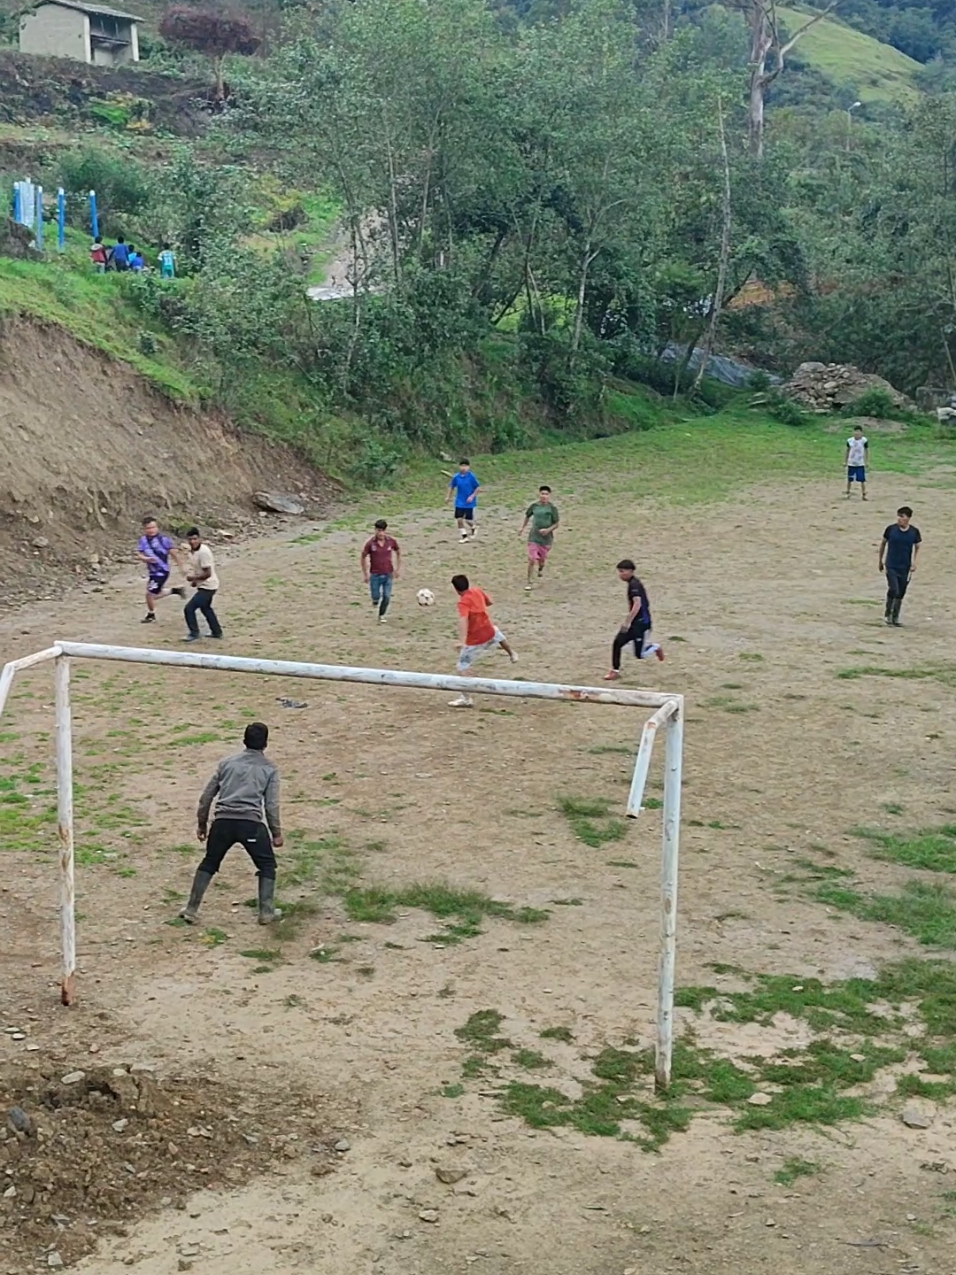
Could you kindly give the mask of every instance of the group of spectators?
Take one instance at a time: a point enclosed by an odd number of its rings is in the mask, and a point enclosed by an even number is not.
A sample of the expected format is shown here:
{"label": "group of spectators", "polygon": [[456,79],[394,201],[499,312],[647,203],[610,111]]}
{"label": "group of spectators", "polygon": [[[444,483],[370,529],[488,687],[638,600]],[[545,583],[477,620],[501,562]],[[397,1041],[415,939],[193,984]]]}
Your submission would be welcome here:
{"label": "group of spectators", "polygon": [[[130,271],[140,273],[147,267],[142,253],[120,236],[112,247],[103,243],[102,236],[96,236],[90,250],[90,258],[95,271],[100,274],[110,270],[121,272]],[[175,275],[175,256],[169,244],[165,242],[157,257],[161,277],[172,279]]]}

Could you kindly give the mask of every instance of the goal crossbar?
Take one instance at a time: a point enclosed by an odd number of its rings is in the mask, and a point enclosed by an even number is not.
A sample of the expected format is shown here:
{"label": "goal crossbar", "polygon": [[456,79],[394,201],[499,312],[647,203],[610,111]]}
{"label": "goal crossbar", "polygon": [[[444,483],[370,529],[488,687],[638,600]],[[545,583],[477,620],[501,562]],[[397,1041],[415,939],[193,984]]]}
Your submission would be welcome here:
{"label": "goal crossbar", "polygon": [[73,1004],[76,961],[74,855],[72,713],[70,694],[70,659],[86,659],[389,686],[639,708],[656,710],[644,721],[625,812],[632,819],[640,813],[657,730],[665,729],[664,790],[662,806],[661,911],[655,1075],[658,1089],[665,1090],[670,1083],[673,1036],[673,1009],[676,956],[676,915],[683,742],[683,695],[611,686],[595,687],[359,667],[62,641],[48,648],[5,664],[0,672],[0,715],[17,673],[45,662],[55,662],[56,757],[62,960],[61,1002]]}

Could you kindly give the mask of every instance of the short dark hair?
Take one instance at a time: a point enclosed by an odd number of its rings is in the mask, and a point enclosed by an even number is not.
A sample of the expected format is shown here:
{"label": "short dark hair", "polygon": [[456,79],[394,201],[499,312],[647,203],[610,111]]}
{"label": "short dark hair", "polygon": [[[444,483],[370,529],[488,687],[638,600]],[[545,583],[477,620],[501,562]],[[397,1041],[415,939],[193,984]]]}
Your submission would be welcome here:
{"label": "short dark hair", "polygon": [[470,462],[468,458],[461,458],[458,465],[470,465]]}
{"label": "short dark hair", "polygon": [[125,243],[124,238],[121,234],[117,239],[118,244],[119,243]]}
{"label": "short dark hair", "polygon": [[626,558],[619,561],[616,568],[618,570],[636,570],[635,563],[630,559]]}
{"label": "short dark hair", "polygon": [[468,577],[463,574],[458,574],[453,576],[451,582],[453,586],[459,594],[463,593],[470,587]]}
{"label": "short dark hair", "polygon": [[145,526],[158,521],[153,515],[143,516],[142,522],[142,526]]}
{"label": "short dark hair", "polygon": [[387,521],[384,519],[377,519],[374,524],[374,528],[383,530],[387,529]]}
{"label": "short dark hair", "polygon": [[897,510],[897,515],[900,516],[912,517],[913,511],[911,507],[904,505]]}
{"label": "short dark hair", "polygon": [[268,726],[261,722],[256,721],[249,724],[245,729],[243,738],[245,747],[254,750],[261,751],[265,749],[268,743],[269,731]]}
{"label": "short dark hair", "polygon": [[195,527],[190,528],[186,534],[187,535],[187,539],[195,537],[197,538],[201,538],[201,533],[198,528],[194,526]]}
{"label": "short dark hair", "polygon": [[551,487],[546,484],[541,484],[539,487],[539,492],[546,492],[551,493]]}

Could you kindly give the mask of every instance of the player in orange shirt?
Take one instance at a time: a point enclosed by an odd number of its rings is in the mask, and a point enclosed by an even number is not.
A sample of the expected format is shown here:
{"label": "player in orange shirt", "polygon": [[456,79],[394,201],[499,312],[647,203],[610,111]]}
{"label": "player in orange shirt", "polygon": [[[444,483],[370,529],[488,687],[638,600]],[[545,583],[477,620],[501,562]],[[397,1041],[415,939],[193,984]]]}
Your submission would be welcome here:
{"label": "player in orange shirt", "polygon": [[[457,668],[458,673],[464,676],[472,676],[471,668],[475,660],[488,651],[498,646],[509,656],[512,663],[516,663],[518,658],[502,632],[492,622],[487,609],[492,603],[492,598],[479,588],[471,586],[467,577],[461,573],[453,577],[451,583],[459,596],[457,606],[460,619],[460,646]],[[474,703],[470,696],[462,694],[449,703],[455,707],[470,707]]]}

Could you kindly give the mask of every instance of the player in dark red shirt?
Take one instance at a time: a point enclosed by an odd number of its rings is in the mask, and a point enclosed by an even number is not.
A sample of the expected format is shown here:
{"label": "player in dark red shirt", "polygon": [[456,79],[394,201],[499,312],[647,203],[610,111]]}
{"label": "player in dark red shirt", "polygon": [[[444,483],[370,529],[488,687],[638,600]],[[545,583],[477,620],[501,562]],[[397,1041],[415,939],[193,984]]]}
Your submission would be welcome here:
{"label": "player in dark red shirt", "polygon": [[387,521],[379,518],[374,525],[374,535],[364,545],[360,559],[365,582],[369,585],[372,603],[378,610],[379,623],[385,623],[392,592],[393,581],[398,579],[400,574],[401,555],[398,542],[387,534]]}

